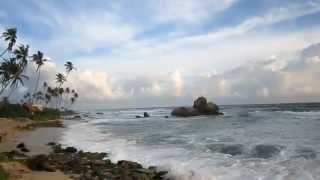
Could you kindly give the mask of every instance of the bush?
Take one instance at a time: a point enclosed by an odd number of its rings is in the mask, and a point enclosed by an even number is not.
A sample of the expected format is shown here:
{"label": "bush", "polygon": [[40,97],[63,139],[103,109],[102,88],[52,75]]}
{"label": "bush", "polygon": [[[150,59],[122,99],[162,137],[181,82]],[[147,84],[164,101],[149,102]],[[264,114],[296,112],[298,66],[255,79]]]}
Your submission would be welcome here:
{"label": "bush", "polygon": [[30,118],[34,120],[38,120],[43,121],[48,120],[59,119],[61,115],[60,111],[57,109],[48,108],[44,108],[42,112],[38,112],[33,114],[33,115],[26,110],[22,105],[18,104],[1,104],[0,107],[0,117],[5,118]]}
{"label": "bush", "polygon": [[17,118],[26,117],[30,117],[30,112],[29,114],[25,108],[24,108],[19,104],[9,104],[5,103],[0,105],[0,117],[7,118]]}
{"label": "bush", "polygon": [[32,118],[34,120],[41,120],[39,121],[52,120],[59,119],[61,116],[61,114],[59,110],[57,109],[48,108],[44,108],[42,112],[35,113]]}

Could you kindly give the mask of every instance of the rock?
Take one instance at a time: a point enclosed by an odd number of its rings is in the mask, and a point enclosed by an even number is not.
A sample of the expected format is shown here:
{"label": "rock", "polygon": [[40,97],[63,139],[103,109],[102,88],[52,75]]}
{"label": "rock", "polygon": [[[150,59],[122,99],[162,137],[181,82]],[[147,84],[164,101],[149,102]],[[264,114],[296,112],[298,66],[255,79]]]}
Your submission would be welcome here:
{"label": "rock", "polygon": [[99,115],[103,115],[105,113],[101,112],[98,112],[95,114]]}
{"label": "rock", "polygon": [[24,152],[31,152],[25,147],[19,149],[21,150],[19,151]]}
{"label": "rock", "polygon": [[66,147],[64,151],[68,153],[76,153],[77,151],[77,149],[73,147],[67,147],[67,149]]}
{"label": "rock", "polygon": [[205,113],[206,111],[207,105],[207,101],[205,97],[200,97],[198,98],[194,101],[193,108],[197,109],[200,113]]}
{"label": "rock", "polygon": [[141,164],[134,162],[123,160],[119,161],[118,161],[117,165],[121,167],[132,169],[136,169],[143,168]]}
{"label": "rock", "polygon": [[309,149],[300,149],[295,151],[298,153],[298,156],[295,157],[301,157],[307,159],[315,159],[317,156],[317,152],[313,151],[315,150]]}
{"label": "rock", "polygon": [[233,156],[237,155],[241,155],[243,150],[243,146],[241,145],[235,144],[237,145],[227,145],[222,147],[219,151],[220,152],[225,154],[229,154]]}
{"label": "rock", "polygon": [[179,107],[177,108],[176,108],[170,113],[174,116],[187,117],[200,115],[199,111],[196,109],[192,107]]}
{"label": "rock", "polygon": [[26,147],[24,143],[19,143],[16,147],[19,149],[24,148]]}
{"label": "rock", "polygon": [[80,115],[76,115],[71,118],[74,120],[78,120],[82,119]]}
{"label": "rock", "polygon": [[211,102],[210,102],[206,105],[205,109],[205,113],[208,114],[219,114],[219,107],[215,104]]}
{"label": "rock", "polygon": [[142,116],[137,115],[134,117],[138,118],[142,118]]}
{"label": "rock", "polygon": [[45,155],[38,155],[36,156],[35,156],[27,160],[27,162],[26,162],[28,167],[32,170],[41,171],[46,171],[53,172],[54,170],[50,165],[48,161],[48,157]]}
{"label": "rock", "polygon": [[151,116],[146,112],[144,112],[143,116],[146,118]]}
{"label": "rock", "polygon": [[165,119],[166,117],[166,119],[170,117],[168,116],[164,116]]}
{"label": "rock", "polygon": [[55,146],[57,144],[54,142],[48,142],[47,145],[50,146]]}
{"label": "rock", "polygon": [[221,115],[224,113],[219,112],[219,107],[215,104],[211,102],[207,103],[207,101],[205,97],[200,97],[196,99],[193,104],[193,107],[179,107],[174,109],[171,113],[171,115],[175,116],[186,117],[202,115]]}
{"label": "rock", "polygon": [[256,145],[254,149],[253,148],[252,153],[253,157],[262,158],[266,159],[270,158],[274,155],[279,154],[281,150],[281,147],[276,145]]}

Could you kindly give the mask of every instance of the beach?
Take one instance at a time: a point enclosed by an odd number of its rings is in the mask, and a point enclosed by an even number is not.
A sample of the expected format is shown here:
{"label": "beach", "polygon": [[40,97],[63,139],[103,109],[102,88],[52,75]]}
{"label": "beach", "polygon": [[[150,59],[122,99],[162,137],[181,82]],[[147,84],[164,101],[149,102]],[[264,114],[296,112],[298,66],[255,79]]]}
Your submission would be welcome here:
{"label": "beach", "polygon": [[[63,147],[58,143],[65,128],[63,127],[56,127],[56,123],[48,123],[44,128],[42,123],[39,128],[38,125],[33,125],[34,121],[26,120],[1,119],[0,123],[2,140],[0,144],[0,153],[2,158],[6,156],[7,160],[0,160],[0,167],[8,174],[9,180],[41,180],[45,179],[52,180],[62,180],[77,179],[81,180],[102,179],[143,179],[147,180],[156,179],[161,180],[163,175],[167,173],[166,171],[159,171],[154,167],[145,168],[140,164],[135,162],[123,160],[115,162],[111,162],[108,158],[108,154],[101,152],[87,152],[65,145]],[[27,149],[26,151],[20,147]]]}
{"label": "beach", "polygon": [[[58,140],[61,134],[63,128],[55,127],[47,127],[37,128],[30,130],[23,129],[33,122],[29,120],[17,120],[0,118],[0,134],[2,138],[0,145],[0,153],[4,152],[17,151],[16,146],[21,142],[25,143],[29,150],[26,154],[31,156],[38,154],[49,154],[52,150],[46,144],[50,142]],[[5,171],[9,173],[9,179],[16,180],[41,180],[45,179],[50,180],[71,180],[68,176],[59,171],[55,172],[33,171],[26,166],[21,163],[17,162],[0,162],[0,166],[1,165]]]}

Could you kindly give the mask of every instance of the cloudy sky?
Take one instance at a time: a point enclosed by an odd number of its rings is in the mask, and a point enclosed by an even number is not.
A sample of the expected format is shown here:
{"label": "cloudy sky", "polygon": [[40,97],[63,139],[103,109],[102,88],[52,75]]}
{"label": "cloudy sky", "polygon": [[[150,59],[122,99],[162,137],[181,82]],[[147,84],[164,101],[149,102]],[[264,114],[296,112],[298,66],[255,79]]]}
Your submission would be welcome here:
{"label": "cloudy sky", "polygon": [[[161,106],[187,104],[196,97],[202,95],[220,104],[291,102],[320,101],[320,84],[318,80],[320,75],[320,14],[320,0],[176,0],[58,0],[0,0],[0,30],[14,26],[18,28],[20,42],[31,44],[33,50],[42,50],[52,61],[46,65],[43,80],[51,81],[53,72],[61,71],[66,60],[72,60],[77,67],[77,71],[70,76],[69,85],[77,89],[81,96],[78,106],[98,106],[113,107],[136,106]],[[26,91],[28,86],[20,91]]]}

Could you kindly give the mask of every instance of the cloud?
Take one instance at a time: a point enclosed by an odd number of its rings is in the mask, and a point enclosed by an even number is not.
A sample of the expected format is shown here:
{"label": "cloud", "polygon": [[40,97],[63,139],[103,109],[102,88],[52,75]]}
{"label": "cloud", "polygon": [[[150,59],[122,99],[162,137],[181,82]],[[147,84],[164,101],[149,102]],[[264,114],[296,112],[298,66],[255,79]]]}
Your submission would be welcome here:
{"label": "cloud", "polygon": [[197,24],[202,24],[206,20],[210,18],[214,15],[230,7],[237,0],[204,0],[200,1],[196,0],[174,0],[176,1],[168,0],[161,0],[163,1],[151,0],[150,5],[153,10],[156,20],[163,23],[174,23],[187,25],[188,24],[196,25]]}

